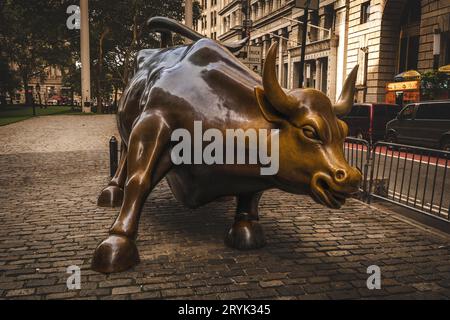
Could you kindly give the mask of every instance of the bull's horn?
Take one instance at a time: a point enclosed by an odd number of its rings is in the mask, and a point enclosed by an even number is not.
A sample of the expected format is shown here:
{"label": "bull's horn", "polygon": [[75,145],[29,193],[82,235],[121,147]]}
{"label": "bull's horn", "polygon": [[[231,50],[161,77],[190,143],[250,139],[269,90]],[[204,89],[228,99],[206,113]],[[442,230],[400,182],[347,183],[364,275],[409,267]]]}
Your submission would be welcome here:
{"label": "bull's horn", "polygon": [[263,84],[265,96],[276,110],[285,115],[289,115],[292,111],[294,107],[298,104],[296,99],[286,94],[282,88],[279,84],[276,75],[276,54],[278,45],[275,41],[275,43],[271,45],[265,60],[263,70]]}
{"label": "bull's horn", "polygon": [[350,73],[345,81],[341,94],[338,100],[333,106],[334,113],[338,116],[344,116],[348,114],[351,110],[353,106],[353,102],[355,91],[355,85],[357,76],[358,66],[357,64]]}
{"label": "bull's horn", "polygon": [[223,44],[227,49],[233,53],[237,53],[238,52],[248,43],[250,38],[248,37],[245,38],[239,41],[231,43],[225,43]]}

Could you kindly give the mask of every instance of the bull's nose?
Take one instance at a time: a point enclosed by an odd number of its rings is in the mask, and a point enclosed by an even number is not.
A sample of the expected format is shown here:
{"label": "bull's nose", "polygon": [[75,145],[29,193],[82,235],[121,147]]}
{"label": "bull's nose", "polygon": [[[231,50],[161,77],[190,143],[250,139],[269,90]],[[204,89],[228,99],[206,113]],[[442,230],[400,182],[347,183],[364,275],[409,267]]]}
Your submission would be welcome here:
{"label": "bull's nose", "polygon": [[336,182],[340,183],[346,180],[347,178],[347,173],[346,171],[342,169],[338,169],[337,171],[336,169],[335,176],[334,174]]}
{"label": "bull's nose", "polygon": [[352,188],[358,187],[362,179],[362,175],[359,170],[355,169],[357,168],[352,168],[344,169],[340,168],[342,169],[337,169],[334,174],[334,179],[336,183],[342,186],[345,185]]}

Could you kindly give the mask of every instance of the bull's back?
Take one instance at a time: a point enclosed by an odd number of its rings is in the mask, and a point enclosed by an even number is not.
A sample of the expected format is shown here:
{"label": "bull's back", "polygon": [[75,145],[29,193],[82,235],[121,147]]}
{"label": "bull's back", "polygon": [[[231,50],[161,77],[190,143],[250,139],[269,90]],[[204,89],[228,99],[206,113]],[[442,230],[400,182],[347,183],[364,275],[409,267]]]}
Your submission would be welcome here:
{"label": "bull's back", "polygon": [[127,140],[134,121],[143,111],[161,108],[172,114],[175,120],[182,119],[182,123],[175,124],[180,127],[189,120],[193,121],[197,120],[205,122],[206,126],[217,127],[242,128],[252,120],[256,119],[260,122],[264,122],[255,101],[253,90],[255,86],[261,84],[260,77],[251,71],[236,58],[226,49],[211,39],[202,39],[191,45],[164,49],[153,49],[141,51],[138,56],[138,70],[125,91],[119,110],[119,128]]}
{"label": "bull's back", "polygon": [[162,49],[148,49],[142,50],[138,53],[136,70],[135,74],[126,87],[122,96],[119,104],[117,117],[119,130],[124,141],[128,141],[129,136],[131,132],[133,124],[145,108],[145,102],[142,97],[151,90],[154,80],[158,77],[160,72],[166,68],[169,68],[178,63],[189,46],[179,46],[177,47]]}

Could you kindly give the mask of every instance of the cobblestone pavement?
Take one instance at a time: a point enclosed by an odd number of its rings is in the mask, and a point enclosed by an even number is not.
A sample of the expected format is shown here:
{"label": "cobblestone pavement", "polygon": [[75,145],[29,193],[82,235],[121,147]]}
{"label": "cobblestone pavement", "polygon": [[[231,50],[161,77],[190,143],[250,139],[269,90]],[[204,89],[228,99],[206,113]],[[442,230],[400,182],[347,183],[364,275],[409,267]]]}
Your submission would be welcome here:
{"label": "cobblestone pavement", "polygon": [[[35,119],[0,128],[0,247],[0,298],[5,299],[58,299],[62,298],[107,299],[169,298],[202,299],[270,298],[279,299],[406,298],[450,298],[449,236],[411,222],[391,212],[373,208],[353,199],[343,209],[333,211],[314,203],[309,197],[292,195],[277,190],[264,193],[261,205],[261,220],[269,244],[261,250],[242,252],[226,248],[223,243],[224,236],[233,219],[234,201],[216,202],[195,210],[185,209],[172,197],[165,182],[161,183],[147,201],[142,215],[138,243],[142,262],[130,271],[107,276],[90,270],[91,256],[97,244],[105,238],[118,210],[96,207],[96,197],[108,180],[108,137],[116,132],[112,116],[56,117]],[[366,289],[367,267],[375,264],[381,267],[382,290]],[[82,268],[81,290],[68,290],[66,267],[76,264]]]}

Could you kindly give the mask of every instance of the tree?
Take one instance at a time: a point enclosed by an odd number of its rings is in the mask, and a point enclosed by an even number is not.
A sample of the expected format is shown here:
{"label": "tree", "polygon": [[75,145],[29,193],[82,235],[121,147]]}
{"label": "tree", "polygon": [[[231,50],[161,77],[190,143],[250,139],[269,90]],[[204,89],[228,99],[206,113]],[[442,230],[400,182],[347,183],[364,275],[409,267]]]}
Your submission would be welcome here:
{"label": "tree", "polygon": [[[101,112],[101,101],[109,96],[112,90],[115,94],[119,90],[123,90],[132,74],[134,67],[134,59],[138,51],[144,48],[153,48],[159,46],[159,35],[149,31],[146,27],[146,23],[149,18],[155,16],[164,16],[179,20],[183,18],[183,0],[117,0],[113,3],[102,0],[89,0],[90,18],[91,70],[95,70],[90,77],[94,83],[93,93],[97,98],[97,111]],[[77,55],[72,58],[79,62],[79,41],[71,41],[72,51]],[[72,75],[67,75],[66,79],[78,77],[76,68],[70,68],[70,73],[76,72]],[[72,31],[72,34],[79,34],[79,31]]]}
{"label": "tree", "polygon": [[[70,56],[70,50],[68,50],[68,33],[67,33],[64,1],[51,0],[42,2],[23,0],[3,0],[0,9],[0,21],[2,21],[0,32],[0,40],[1,56],[8,57],[7,65],[13,65],[21,81],[25,90],[27,90],[29,81],[33,77],[42,75],[46,67],[53,65],[65,65]],[[27,104],[31,96],[26,95]]]}
{"label": "tree", "polygon": [[[64,82],[72,80],[72,86],[76,91],[79,83],[79,69],[77,65],[80,60],[80,30],[69,30],[66,25],[67,16],[66,11],[67,7],[73,4],[73,0],[54,0],[40,1],[18,0],[2,0],[0,4],[0,57],[9,57],[5,65],[13,65],[26,90],[30,79],[37,76],[45,76],[44,69],[49,66],[58,66],[63,73]],[[184,17],[183,0],[117,0],[113,2],[101,0],[90,0],[90,26],[91,70],[96,70],[91,74],[94,85],[94,94],[97,98],[98,106],[101,106],[101,100],[109,95],[113,89],[117,91],[124,88],[131,76],[134,65],[134,59],[138,51],[144,48],[159,47],[159,35],[146,29],[146,21],[152,16],[166,16],[180,21]],[[194,4],[194,19],[198,19],[200,7],[197,0]],[[12,78],[8,76],[8,80],[13,84]]]}
{"label": "tree", "polygon": [[13,92],[20,87],[20,82],[15,71],[10,68],[8,60],[4,57],[0,56],[0,105],[7,104],[6,97],[8,93],[11,98],[13,96]]}
{"label": "tree", "polygon": [[[138,51],[144,48],[158,47],[159,41],[157,35],[146,29],[146,23],[149,18],[155,16],[164,16],[179,20],[183,18],[182,0],[165,1],[157,0],[135,0],[131,1],[123,0],[119,0],[114,7],[114,12],[107,8],[107,14],[110,19],[108,25],[110,31],[108,56],[106,58],[110,67],[122,81],[123,87],[127,84],[130,73],[133,67],[133,58]],[[97,19],[102,19],[105,13],[102,13]],[[93,20],[97,17],[93,14],[92,18]],[[104,2],[100,0],[95,1],[102,3]]]}

